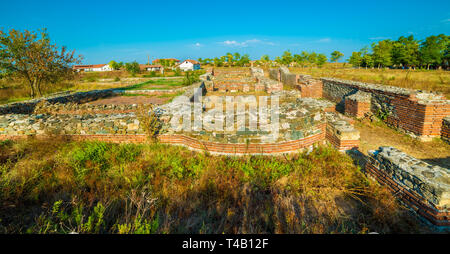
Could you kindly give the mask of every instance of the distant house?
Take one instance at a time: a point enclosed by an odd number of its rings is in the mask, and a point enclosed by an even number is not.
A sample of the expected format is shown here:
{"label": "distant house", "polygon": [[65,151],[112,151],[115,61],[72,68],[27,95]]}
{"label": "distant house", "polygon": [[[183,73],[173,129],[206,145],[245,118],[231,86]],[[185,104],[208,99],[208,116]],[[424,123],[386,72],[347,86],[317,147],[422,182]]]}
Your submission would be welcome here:
{"label": "distant house", "polygon": [[199,70],[200,68],[201,67],[199,62],[195,60],[188,59],[188,60],[183,61],[182,63],[177,66],[179,68],[184,71],[189,71],[189,70],[193,71],[195,70]]}
{"label": "distant house", "polygon": [[164,59],[156,59],[151,63],[154,65],[158,65],[165,64],[165,66],[172,66],[177,65],[180,61],[180,60],[173,58],[168,58]]}
{"label": "distant house", "polygon": [[162,71],[163,69],[164,68],[160,65],[148,65],[140,64],[140,67],[141,71]]}
{"label": "distant house", "polygon": [[78,72],[97,72],[112,71],[113,69],[107,64],[98,64],[96,65],[77,65],[73,66],[73,69]]}

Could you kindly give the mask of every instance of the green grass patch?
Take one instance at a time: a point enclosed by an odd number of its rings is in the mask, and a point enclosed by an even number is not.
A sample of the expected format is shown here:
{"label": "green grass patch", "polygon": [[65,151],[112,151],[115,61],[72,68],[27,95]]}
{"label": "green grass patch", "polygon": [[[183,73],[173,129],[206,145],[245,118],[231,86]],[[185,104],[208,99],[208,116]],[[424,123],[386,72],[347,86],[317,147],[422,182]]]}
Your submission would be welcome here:
{"label": "green grass patch", "polygon": [[363,233],[373,231],[383,233],[422,232],[416,226],[417,221],[401,208],[389,192],[368,180],[353,163],[352,159],[330,147],[318,147],[310,153],[271,157],[256,156],[234,157],[211,156],[207,153],[196,153],[184,148],[154,143],[144,144],[116,144],[100,142],[71,142],[54,138],[50,140],[30,140],[1,142],[2,153],[0,163],[0,202],[3,206],[0,216],[0,233],[238,233]]}

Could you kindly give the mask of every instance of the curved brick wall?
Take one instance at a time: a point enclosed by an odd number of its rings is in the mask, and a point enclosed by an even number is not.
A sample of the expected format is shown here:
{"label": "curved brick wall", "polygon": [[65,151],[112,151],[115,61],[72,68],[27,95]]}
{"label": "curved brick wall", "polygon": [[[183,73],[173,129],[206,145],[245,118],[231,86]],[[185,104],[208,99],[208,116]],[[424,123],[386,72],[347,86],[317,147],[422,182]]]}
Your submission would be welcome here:
{"label": "curved brick wall", "polygon": [[183,135],[160,135],[158,138],[161,143],[183,145],[195,150],[203,150],[217,154],[228,154],[232,155],[237,154],[274,154],[281,153],[296,152],[301,149],[309,147],[314,144],[325,140],[325,130],[324,132],[325,125],[322,125],[320,133],[304,138],[296,140],[277,143],[253,143],[247,144],[237,143],[222,143],[198,140],[194,138]]}

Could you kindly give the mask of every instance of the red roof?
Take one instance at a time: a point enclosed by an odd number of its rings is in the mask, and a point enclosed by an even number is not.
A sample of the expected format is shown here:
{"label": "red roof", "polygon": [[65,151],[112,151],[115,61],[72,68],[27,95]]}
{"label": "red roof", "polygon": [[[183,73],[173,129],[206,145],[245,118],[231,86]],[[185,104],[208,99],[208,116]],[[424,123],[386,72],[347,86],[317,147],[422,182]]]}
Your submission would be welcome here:
{"label": "red roof", "polygon": [[199,64],[199,62],[195,60],[187,59],[188,60],[184,60],[193,64]]}
{"label": "red roof", "polygon": [[95,68],[100,68],[106,65],[107,64],[98,64],[96,65],[77,65],[73,66],[73,69],[80,69]]}
{"label": "red roof", "polygon": [[140,69],[153,68],[160,68],[163,66],[159,65],[150,65],[140,64]]}

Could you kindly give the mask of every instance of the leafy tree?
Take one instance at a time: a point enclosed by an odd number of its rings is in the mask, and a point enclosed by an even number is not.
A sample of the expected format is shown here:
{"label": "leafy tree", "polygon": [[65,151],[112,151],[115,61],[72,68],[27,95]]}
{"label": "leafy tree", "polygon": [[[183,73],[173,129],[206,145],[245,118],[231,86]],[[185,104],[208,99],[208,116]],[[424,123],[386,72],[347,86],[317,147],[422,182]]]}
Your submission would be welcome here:
{"label": "leafy tree", "polygon": [[331,62],[336,62],[344,56],[344,54],[338,51],[335,51],[331,53],[331,59],[330,57]]}
{"label": "leafy tree", "polygon": [[362,58],[362,66],[367,67],[365,68],[370,68],[374,67],[374,61],[372,55],[368,54],[365,54]]}
{"label": "leafy tree", "polygon": [[419,63],[419,42],[414,39],[413,35],[407,37],[401,36],[398,40],[393,43],[392,53],[393,63],[394,65],[409,66],[407,67],[413,66],[417,66]]}
{"label": "leafy tree", "polygon": [[280,57],[278,56],[277,56],[274,61],[278,64],[281,65],[282,65],[282,61]]}
{"label": "leafy tree", "polygon": [[233,64],[233,54],[229,53],[226,54],[226,59],[228,66],[232,66]]}
{"label": "leafy tree", "polygon": [[281,58],[281,63],[285,65],[289,66],[289,65],[293,60],[291,52],[288,50],[284,52]]}
{"label": "leafy tree", "polygon": [[115,61],[113,60],[109,62],[109,66],[114,70],[118,70],[122,67],[123,63],[122,62],[118,63]]}
{"label": "leafy tree", "polygon": [[421,43],[420,48],[420,55],[422,60],[422,64],[427,66],[427,70],[431,66],[442,66],[443,60],[448,59],[448,49],[450,41],[450,37],[443,34],[436,36],[429,36]]}
{"label": "leafy tree", "polygon": [[235,53],[234,54],[234,61],[239,61],[241,57],[241,55],[237,52]]}
{"label": "leafy tree", "polygon": [[60,50],[55,44],[51,44],[49,36],[45,29],[38,30],[38,32],[34,32],[26,30],[23,32],[12,29],[8,32],[0,31],[0,73],[4,76],[14,76],[22,78],[26,81],[30,89],[30,95],[34,98],[37,94],[42,95],[42,90],[41,88],[43,84],[53,83],[63,79],[71,78],[73,73],[70,65],[76,63],[81,63],[82,56],[74,57],[75,50],[69,53],[64,45]]}
{"label": "leafy tree", "polygon": [[373,43],[372,45],[372,49],[373,53],[372,55],[374,63],[374,65],[379,67],[377,68],[379,68],[383,66],[391,66],[392,64],[392,54],[393,44],[391,40],[382,40],[377,43]]}
{"label": "leafy tree", "polygon": [[128,72],[133,76],[134,76],[138,73],[140,72],[140,68],[139,64],[135,61],[134,62],[128,63],[125,64],[125,68],[127,72]]}
{"label": "leafy tree", "polygon": [[327,59],[326,55],[322,54],[318,54],[317,59],[317,64],[320,68],[321,67],[326,63]]}
{"label": "leafy tree", "polygon": [[219,67],[223,65],[223,62],[221,58],[215,57],[213,60],[213,62],[215,67]]}
{"label": "leafy tree", "polygon": [[317,61],[317,53],[313,52],[309,54],[308,57],[308,62],[312,65],[314,65]]}
{"label": "leafy tree", "polygon": [[348,61],[353,66],[355,66],[360,67],[362,63],[362,59],[361,52],[352,52],[352,54]]}
{"label": "leafy tree", "polygon": [[298,63],[302,65],[303,67],[308,61],[309,57],[309,53],[305,51],[302,51],[300,55],[298,60],[300,61]]}
{"label": "leafy tree", "polygon": [[238,65],[242,67],[243,66],[248,65],[250,62],[250,56],[248,54],[244,54],[243,57],[242,55],[238,62]]}
{"label": "leafy tree", "polygon": [[270,59],[269,55],[264,55],[261,57],[261,61],[264,62],[269,62],[270,60]]}

